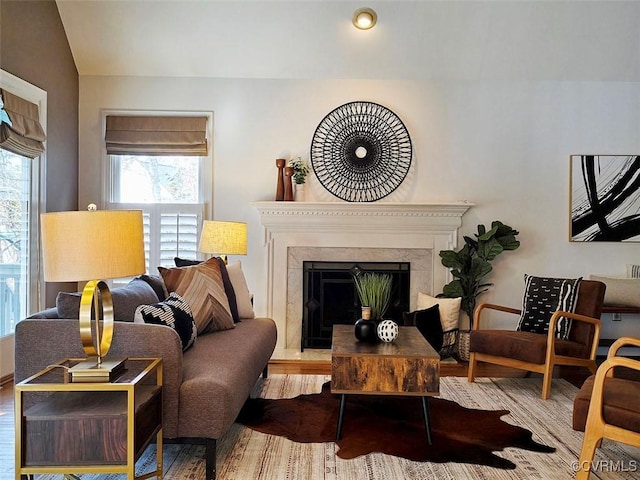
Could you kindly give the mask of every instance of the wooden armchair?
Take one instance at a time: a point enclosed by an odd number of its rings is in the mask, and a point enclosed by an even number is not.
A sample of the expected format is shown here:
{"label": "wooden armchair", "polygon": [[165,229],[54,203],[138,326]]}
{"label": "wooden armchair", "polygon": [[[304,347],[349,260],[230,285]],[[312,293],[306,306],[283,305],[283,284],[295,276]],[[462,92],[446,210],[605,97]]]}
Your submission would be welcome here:
{"label": "wooden armchair", "polygon": [[640,338],[621,337],[609,349],[607,360],[601,364],[595,375],[588,378],[574,400],[573,421],[573,429],[585,432],[575,480],[588,480],[596,448],[600,446],[602,439],[605,438],[635,446],[640,448],[640,382],[630,378],[619,378],[617,367],[633,369],[640,379],[640,361],[616,356],[619,349],[626,345],[640,347]]}
{"label": "wooden armchair", "polygon": [[[604,297],[605,285],[599,281],[581,280],[573,313],[558,311],[551,317],[548,334],[542,334],[524,331],[482,329],[482,313],[486,310],[491,309],[519,315],[522,310],[493,304],[483,303],[475,309],[473,328],[470,335],[470,359],[468,369],[468,382],[474,382],[477,361],[501,365],[543,374],[542,398],[546,400],[550,394],[554,365],[585,366],[595,373],[596,369],[596,356],[600,333],[600,318]],[[568,340],[557,339],[555,335],[556,325],[562,315],[573,320]]]}

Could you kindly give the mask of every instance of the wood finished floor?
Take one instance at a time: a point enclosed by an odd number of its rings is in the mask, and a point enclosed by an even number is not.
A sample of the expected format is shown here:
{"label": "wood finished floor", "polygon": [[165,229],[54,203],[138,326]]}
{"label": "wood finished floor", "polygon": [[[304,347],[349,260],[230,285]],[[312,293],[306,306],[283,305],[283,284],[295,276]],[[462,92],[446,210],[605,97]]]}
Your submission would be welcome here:
{"label": "wood finished floor", "polygon": [[[3,385],[0,389],[0,480],[7,480],[15,478],[9,472],[13,472],[13,466],[15,461],[14,444],[14,393],[13,384],[10,382]],[[326,361],[312,361],[276,360],[269,363],[269,373],[276,374],[306,374],[331,375],[331,363]],[[525,376],[524,372],[506,367],[484,364],[478,364],[478,377],[504,377]],[[574,368],[566,368],[558,371],[558,376],[567,380],[577,386],[581,385],[589,374],[588,369]],[[467,373],[467,363],[441,363],[441,376],[460,376],[465,377]]]}
{"label": "wood finished floor", "polygon": [[14,442],[14,435],[13,384],[9,383],[0,388],[0,479],[3,480],[13,478],[8,471],[10,466],[12,472],[15,461]]}

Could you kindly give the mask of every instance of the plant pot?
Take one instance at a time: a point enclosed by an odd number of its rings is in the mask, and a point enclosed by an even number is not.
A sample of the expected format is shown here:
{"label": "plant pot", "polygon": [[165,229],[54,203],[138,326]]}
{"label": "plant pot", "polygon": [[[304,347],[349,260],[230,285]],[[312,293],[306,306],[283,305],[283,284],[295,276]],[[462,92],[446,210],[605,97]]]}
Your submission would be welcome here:
{"label": "plant pot", "polygon": [[360,319],[355,322],[355,328],[354,332],[357,340],[372,343],[378,342],[377,328],[377,324],[374,320],[368,319]]}
{"label": "plant pot", "polygon": [[305,184],[294,184],[294,200],[297,201],[302,202],[306,201],[306,188]]}
{"label": "plant pot", "polygon": [[465,361],[469,361],[470,355],[470,330],[461,330],[458,332],[457,347],[457,355],[459,359]]}

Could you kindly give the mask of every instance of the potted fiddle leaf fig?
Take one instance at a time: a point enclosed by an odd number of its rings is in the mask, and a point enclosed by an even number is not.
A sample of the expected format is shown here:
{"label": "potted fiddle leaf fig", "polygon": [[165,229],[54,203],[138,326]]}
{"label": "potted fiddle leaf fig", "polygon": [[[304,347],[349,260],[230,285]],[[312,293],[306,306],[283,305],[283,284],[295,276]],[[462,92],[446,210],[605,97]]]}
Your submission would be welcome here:
{"label": "potted fiddle leaf fig", "polygon": [[469,316],[471,329],[477,297],[488,290],[492,283],[483,283],[483,279],[493,270],[490,262],[503,252],[517,249],[521,243],[515,238],[519,233],[510,226],[498,221],[493,221],[488,231],[483,224],[478,225],[478,231],[473,238],[464,235],[465,244],[459,251],[449,250],[444,250],[439,253],[443,266],[450,268],[454,279],[443,287],[443,291],[440,297],[453,298],[461,297],[461,309]]}

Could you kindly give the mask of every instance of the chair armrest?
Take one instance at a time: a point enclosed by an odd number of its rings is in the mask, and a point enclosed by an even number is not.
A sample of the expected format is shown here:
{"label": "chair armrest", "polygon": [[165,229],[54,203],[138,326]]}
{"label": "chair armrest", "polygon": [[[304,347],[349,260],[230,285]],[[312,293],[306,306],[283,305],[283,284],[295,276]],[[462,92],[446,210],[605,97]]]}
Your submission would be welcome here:
{"label": "chair armrest", "polygon": [[605,378],[609,378],[612,376],[614,368],[623,367],[635,370],[640,371],[640,361],[629,359],[631,358],[619,357],[612,357],[604,361],[598,368],[595,375],[593,387],[591,395],[591,401],[592,407],[589,408],[589,416],[591,413],[591,408],[594,408],[598,415],[602,415],[603,393]]}
{"label": "chair armrest", "polygon": [[476,308],[474,312],[473,325],[472,330],[480,330],[480,315],[484,309],[489,309],[514,314],[521,314],[521,310],[510,307],[495,304],[485,303],[480,303]]}
{"label": "chair armrest", "polygon": [[608,353],[607,358],[611,358],[616,356],[619,349],[625,346],[633,346],[640,347],[640,338],[625,337],[621,337],[614,342],[611,346]]}
{"label": "chair armrest", "polygon": [[556,326],[561,316],[562,317],[566,317],[576,321],[592,324],[595,330],[591,346],[590,359],[595,360],[600,337],[601,324],[601,320],[596,318],[591,317],[575,313],[562,311],[556,311],[552,316],[549,324],[548,333],[548,339],[547,346],[548,352],[555,352],[555,345],[556,335],[555,337]]}

